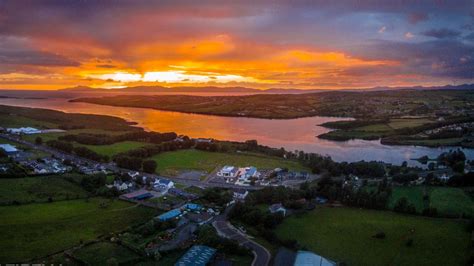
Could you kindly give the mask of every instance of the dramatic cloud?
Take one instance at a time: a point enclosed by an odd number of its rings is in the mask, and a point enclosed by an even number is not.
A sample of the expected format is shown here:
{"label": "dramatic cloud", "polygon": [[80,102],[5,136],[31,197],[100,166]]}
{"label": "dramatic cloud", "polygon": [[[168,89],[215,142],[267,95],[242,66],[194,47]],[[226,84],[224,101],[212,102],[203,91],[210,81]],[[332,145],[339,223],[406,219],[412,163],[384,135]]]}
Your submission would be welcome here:
{"label": "dramatic cloud", "polygon": [[474,22],[472,1],[417,1],[409,4],[402,1],[351,0],[335,1],[217,1],[166,0],[162,1],[140,0],[131,1],[119,0],[79,1],[61,0],[0,0],[0,88],[58,88],[79,85],[106,87],[141,85],[180,85],[185,84],[230,86],[241,85],[263,88],[274,87],[324,88],[365,87],[384,85],[417,85],[450,83],[454,79],[471,83],[474,63],[472,57],[474,44],[470,25]]}
{"label": "dramatic cloud", "polygon": [[422,34],[429,37],[432,37],[440,39],[451,38],[457,37],[462,34],[461,33],[461,32],[444,28],[440,29],[433,29],[423,32]]}

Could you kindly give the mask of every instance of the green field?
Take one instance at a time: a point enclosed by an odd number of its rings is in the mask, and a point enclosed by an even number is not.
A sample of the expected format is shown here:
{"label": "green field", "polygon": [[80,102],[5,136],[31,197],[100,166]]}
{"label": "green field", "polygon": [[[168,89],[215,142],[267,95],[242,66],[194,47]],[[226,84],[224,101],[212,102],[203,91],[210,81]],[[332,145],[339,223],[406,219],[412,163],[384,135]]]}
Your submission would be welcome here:
{"label": "green field", "polygon": [[394,187],[392,190],[391,196],[388,204],[390,209],[394,209],[393,208],[398,200],[403,197],[406,197],[410,203],[414,205],[417,211],[417,212],[421,213],[423,209],[427,207],[423,200],[423,195],[430,193],[429,188],[422,186],[416,186],[414,187]]}
{"label": "green field", "polygon": [[391,119],[388,125],[390,128],[395,129],[408,128],[417,127],[422,125],[429,124],[435,122],[435,121],[425,118],[400,118],[396,119]]}
{"label": "green field", "polygon": [[46,128],[53,128],[57,127],[57,125],[53,123],[42,121],[40,121],[29,118],[23,116],[15,115],[0,115],[0,125],[2,125],[2,127],[10,127],[14,128],[19,127],[25,127]]}
{"label": "green field", "polygon": [[414,204],[418,212],[420,212],[426,207],[423,198],[424,193],[429,196],[429,206],[437,209],[438,214],[446,216],[459,216],[464,214],[470,217],[474,217],[474,202],[462,189],[449,187],[435,187],[415,186],[413,187],[397,187],[393,188],[391,197],[389,203],[389,208],[393,208],[396,202],[402,197],[406,197],[410,203]]}
{"label": "green field", "polygon": [[99,242],[87,246],[76,251],[75,251],[73,255],[82,261],[86,262],[89,265],[107,265],[107,261],[113,257],[118,263],[123,265],[135,260],[140,259],[139,255],[124,247],[117,244],[106,242]]}
{"label": "green field", "polygon": [[125,142],[120,142],[108,145],[84,145],[75,143],[74,145],[77,146],[83,146],[88,148],[94,151],[99,154],[103,155],[112,156],[119,153],[128,151],[129,150],[139,148],[147,145],[147,143],[140,142],[134,141],[123,141]]}
{"label": "green field", "polygon": [[254,166],[258,168],[262,168],[271,169],[279,167],[282,168],[286,167],[292,170],[308,170],[297,162],[276,157],[255,154],[233,153],[226,153],[210,152],[195,150],[179,150],[181,151],[168,152],[157,155],[151,158],[156,161],[158,166],[157,170],[160,174],[169,175],[176,175],[179,171],[186,170],[195,170],[211,172],[217,168],[226,165],[231,165],[243,167],[246,166]]}
{"label": "green field", "polygon": [[[370,140],[375,139],[391,136],[397,134],[397,130],[405,128],[412,128],[427,124],[433,123],[434,121],[429,119],[423,118],[396,118],[391,120],[387,123],[377,123],[364,126],[347,129],[335,130],[321,135],[322,138],[334,140],[364,139]],[[351,122],[354,124],[359,122],[358,121],[345,121],[344,123],[350,125]]]}
{"label": "green field", "polygon": [[[469,258],[470,234],[465,231],[465,224],[455,221],[401,215],[390,212],[344,208],[319,208],[301,216],[293,216],[286,219],[276,230],[277,235],[283,239],[295,239],[304,247],[318,254],[338,262],[344,262],[350,265],[466,265]],[[385,239],[377,239],[372,236],[379,232],[383,232],[387,235]],[[413,245],[409,248],[405,243],[409,238],[413,239]]]}
{"label": "green field", "polygon": [[11,203],[15,201],[19,203],[44,202],[48,201],[48,198],[51,197],[53,201],[69,199],[74,199],[87,197],[88,193],[79,186],[62,178],[55,176],[47,176],[43,177],[11,178],[0,179],[0,204],[2,205]]}
{"label": "green field", "polygon": [[[0,262],[19,262],[41,257],[78,245],[81,240],[85,241],[94,239],[101,235],[114,231],[121,231],[134,224],[146,222],[155,215],[155,210],[139,207],[117,200],[113,201],[99,198],[92,198],[88,200],[77,200],[48,203],[0,207],[0,234],[3,238],[0,242]],[[100,207],[100,203],[106,203],[106,207]]]}
{"label": "green field", "polygon": [[55,140],[62,136],[66,135],[85,134],[100,134],[113,135],[122,134],[128,131],[111,131],[99,129],[75,129],[71,130],[68,130],[64,132],[57,132],[38,134],[26,135],[22,136],[23,139],[32,142],[34,142],[37,137],[42,137],[44,143],[50,140]]}
{"label": "green field", "polygon": [[466,215],[470,217],[474,217],[474,203],[471,197],[465,193],[462,189],[458,188],[445,187],[441,188],[432,188],[430,195],[431,206],[437,208],[438,212],[446,215],[453,216],[458,216],[464,213]]}

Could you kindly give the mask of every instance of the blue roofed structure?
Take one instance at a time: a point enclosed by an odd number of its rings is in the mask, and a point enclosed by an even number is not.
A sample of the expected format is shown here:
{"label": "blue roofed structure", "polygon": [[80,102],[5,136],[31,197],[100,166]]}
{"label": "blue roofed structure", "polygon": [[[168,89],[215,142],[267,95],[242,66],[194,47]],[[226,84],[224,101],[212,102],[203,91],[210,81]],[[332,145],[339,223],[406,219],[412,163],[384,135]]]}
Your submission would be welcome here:
{"label": "blue roofed structure", "polygon": [[180,209],[175,209],[171,210],[162,214],[157,217],[160,221],[165,221],[173,219],[180,216],[182,213]]}
{"label": "blue roofed structure", "polygon": [[202,245],[195,245],[189,249],[176,263],[175,266],[204,266],[208,264],[214,256],[216,252],[216,249],[212,248]]}
{"label": "blue roofed structure", "polygon": [[306,251],[298,251],[296,257],[294,264],[294,266],[335,266],[338,265],[334,262],[323,257],[312,252]]}
{"label": "blue roofed structure", "polygon": [[201,205],[193,203],[188,203],[184,205],[183,208],[188,210],[191,211],[199,211],[204,208]]}

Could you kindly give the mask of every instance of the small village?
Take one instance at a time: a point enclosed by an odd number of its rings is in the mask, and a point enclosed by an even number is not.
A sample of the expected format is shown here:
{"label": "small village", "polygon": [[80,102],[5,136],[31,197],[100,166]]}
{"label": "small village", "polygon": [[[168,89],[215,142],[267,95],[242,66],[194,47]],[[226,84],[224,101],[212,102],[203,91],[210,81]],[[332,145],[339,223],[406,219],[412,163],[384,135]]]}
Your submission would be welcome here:
{"label": "small village", "polygon": [[[266,189],[278,189],[282,187],[292,190],[299,190],[306,184],[321,182],[322,176],[304,171],[291,170],[284,167],[270,169],[251,166],[222,165],[208,173],[183,172],[178,176],[162,176],[158,174],[120,168],[113,162],[98,162],[55,150],[40,143],[33,143],[23,140],[22,136],[29,135],[44,134],[45,130],[29,127],[9,128],[3,130],[2,137],[9,142],[0,145],[8,160],[3,160],[0,165],[0,173],[10,174],[12,170],[26,176],[71,175],[77,174],[94,177],[103,175],[108,181],[98,189],[106,188],[106,194],[128,203],[158,211],[160,213],[143,225],[131,231],[116,234],[100,241],[122,246],[148,257],[157,257],[185,249],[174,265],[192,266],[199,265],[230,265],[226,254],[200,241],[203,231],[210,227],[215,228],[218,237],[232,240],[235,245],[248,248],[259,254],[258,260],[266,259],[265,249],[255,242],[248,235],[246,222],[237,222],[238,226],[229,225],[228,218],[234,206],[246,206],[246,201],[250,195]],[[341,207],[340,201],[332,199],[330,194],[321,193],[309,199],[302,197],[284,201],[271,201],[262,205],[261,212],[282,219],[310,211],[322,206]],[[398,186],[407,186],[416,187],[428,183],[446,184],[456,174],[453,169],[435,159],[420,158],[426,165],[425,169],[418,170],[416,178],[402,176],[391,176],[392,182]],[[319,265],[339,265],[334,261],[304,249],[282,247],[274,254],[273,265],[305,265],[309,262]],[[342,183],[340,189],[361,193],[368,186],[381,186],[388,176],[386,172],[383,179],[362,177],[352,174],[332,178]],[[80,249],[96,243],[91,242],[66,252],[67,256],[80,260],[75,254]],[[214,140],[206,139],[195,139],[195,143],[212,144]],[[466,164],[463,169],[464,173],[469,174],[473,168],[471,164]],[[184,142],[181,136],[173,141]],[[53,130],[53,132],[66,132]]]}

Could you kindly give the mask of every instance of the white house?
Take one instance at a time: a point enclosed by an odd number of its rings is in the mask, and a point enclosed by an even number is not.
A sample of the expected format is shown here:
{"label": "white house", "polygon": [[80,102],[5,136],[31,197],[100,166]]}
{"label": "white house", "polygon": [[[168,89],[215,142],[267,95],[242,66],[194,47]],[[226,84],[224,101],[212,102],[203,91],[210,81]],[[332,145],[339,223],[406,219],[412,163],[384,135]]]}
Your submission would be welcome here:
{"label": "white house", "polygon": [[269,208],[269,210],[272,214],[275,213],[281,212],[283,215],[284,216],[286,216],[286,208],[280,203],[276,203],[278,204],[272,204]]}
{"label": "white house", "polygon": [[138,175],[139,177],[139,172],[128,172],[128,175],[133,179],[135,179]]}
{"label": "white house", "polygon": [[225,165],[221,170],[217,172],[217,176],[226,177],[230,177],[232,178],[237,176],[239,168],[233,166],[229,166]]}
{"label": "white house", "polygon": [[243,189],[238,188],[233,190],[233,198],[237,200],[243,200],[247,197],[248,193],[248,191],[244,189]]}
{"label": "white house", "polygon": [[442,181],[448,181],[450,178],[449,174],[448,176],[447,173],[443,173],[442,175],[438,176],[438,180],[439,179]]}
{"label": "white house", "polygon": [[153,185],[154,185],[155,188],[161,188],[167,190],[174,187],[174,182],[170,180],[166,179],[156,179]]}

